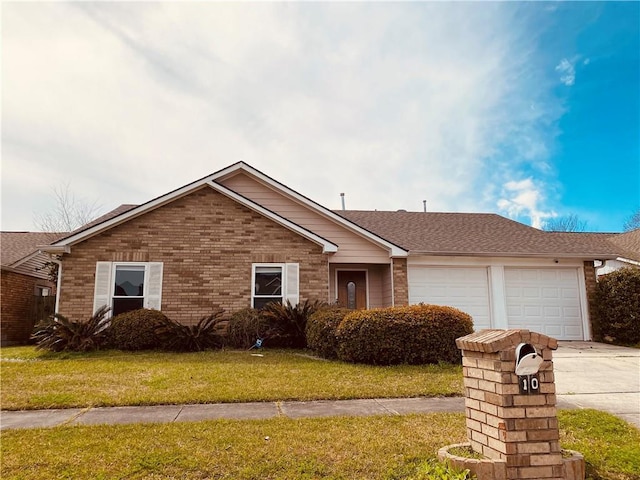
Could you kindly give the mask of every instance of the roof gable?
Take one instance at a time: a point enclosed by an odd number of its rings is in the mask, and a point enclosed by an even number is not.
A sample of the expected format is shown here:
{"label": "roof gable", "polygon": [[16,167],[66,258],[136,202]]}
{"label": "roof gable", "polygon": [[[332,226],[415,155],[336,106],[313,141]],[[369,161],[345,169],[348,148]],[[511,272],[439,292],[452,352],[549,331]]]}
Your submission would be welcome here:
{"label": "roof gable", "polygon": [[202,187],[212,188],[234,200],[284,226],[310,240],[321,245],[325,253],[332,253],[337,251],[337,245],[307,229],[294,223],[272,211],[222,185],[218,180],[242,171],[263,181],[285,194],[297,199],[308,207],[317,211],[346,227],[389,249],[392,255],[401,256],[406,256],[407,252],[387,240],[368,231],[294,191],[243,162],[239,162],[138,206],[124,205],[120,206],[121,212],[110,212],[53,244],[47,251],[68,251],[69,247],[152,210],[169,203]]}

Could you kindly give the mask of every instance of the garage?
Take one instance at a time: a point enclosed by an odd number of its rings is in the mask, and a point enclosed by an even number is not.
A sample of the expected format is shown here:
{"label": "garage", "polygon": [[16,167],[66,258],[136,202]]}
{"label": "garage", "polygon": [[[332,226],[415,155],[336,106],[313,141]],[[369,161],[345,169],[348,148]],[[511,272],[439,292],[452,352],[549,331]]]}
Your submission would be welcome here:
{"label": "garage", "polygon": [[491,316],[490,312],[488,271],[487,267],[449,267],[411,266],[408,270],[409,298],[410,304],[423,303],[450,306],[457,308],[471,315],[473,319],[475,330],[491,328]]}
{"label": "garage", "polygon": [[425,303],[452,306],[470,314],[474,322],[474,329],[496,328],[528,329],[561,340],[582,340],[586,338],[583,325],[584,314],[580,292],[579,268],[559,267],[553,268],[504,266],[495,264],[484,266],[445,266],[409,265],[408,272],[410,304]]}
{"label": "garage", "polygon": [[564,340],[584,340],[578,269],[572,268],[505,268],[506,304],[509,328],[521,328],[539,332],[554,338]]}

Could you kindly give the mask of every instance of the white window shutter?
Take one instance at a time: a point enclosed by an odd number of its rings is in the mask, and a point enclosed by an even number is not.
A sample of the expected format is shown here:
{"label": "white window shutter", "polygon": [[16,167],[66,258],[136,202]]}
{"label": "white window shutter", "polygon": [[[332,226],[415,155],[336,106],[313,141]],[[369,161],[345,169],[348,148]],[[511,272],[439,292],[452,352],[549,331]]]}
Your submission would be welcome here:
{"label": "white window shutter", "polygon": [[163,269],[163,262],[152,262],[148,264],[147,274],[148,272],[148,277],[146,280],[147,285],[146,287],[147,293],[145,297],[144,307],[150,309],[161,310],[161,297],[162,291]]}
{"label": "white window shutter", "polygon": [[286,275],[286,280],[285,287],[286,287],[284,300],[290,302],[294,306],[299,303],[299,264],[295,263],[288,263],[285,265]]}
{"label": "white window shutter", "polygon": [[104,305],[111,307],[111,286],[112,264],[111,262],[99,262],[96,263],[93,312],[94,312]]}

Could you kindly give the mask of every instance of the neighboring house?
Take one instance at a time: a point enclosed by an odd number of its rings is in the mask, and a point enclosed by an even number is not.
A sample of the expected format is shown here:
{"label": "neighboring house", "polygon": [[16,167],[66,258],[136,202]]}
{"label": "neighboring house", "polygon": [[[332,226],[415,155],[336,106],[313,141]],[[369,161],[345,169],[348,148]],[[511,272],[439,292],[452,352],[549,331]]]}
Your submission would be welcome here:
{"label": "neighboring house", "polygon": [[88,318],[100,305],[111,305],[114,314],[139,307],[160,309],[170,317],[184,323],[193,323],[219,306],[230,312],[251,306],[258,308],[271,301],[321,300],[354,308],[379,307],[423,302],[452,305],[472,314],[476,328],[527,328],[560,339],[579,340],[590,339],[589,300],[595,286],[594,260],[614,260],[617,256],[611,243],[587,236],[575,237],[552,232],[544,232],[492,214],[332,211],[316,203],[248,165],[242,161],[139,206],[125,206],[42,250],[61,256],[59,311],[72,318]]}
{"label": "neighboring house", "polygon": [[598,275],[603,275],[625,267],[636,268],[640,268],[640,229],[636,229],[631,231],[620,234],[610,235],[607,239],[616,246],[616,250],[620,255],[614,259],[608,261],[596,270]]}
{"label": "neighboring house", "polygon": [[42,297],[54,295],[55,285],[49,281],[48,272],[44,265],[50,260],[49,255],[39,252],[37,246],[59,239],[64,234],[36,232],[0,232],[1,265],[0,308],[0,337],[2,346],[25,343],[31,335],[38,311],[38,306],[42,303]]}

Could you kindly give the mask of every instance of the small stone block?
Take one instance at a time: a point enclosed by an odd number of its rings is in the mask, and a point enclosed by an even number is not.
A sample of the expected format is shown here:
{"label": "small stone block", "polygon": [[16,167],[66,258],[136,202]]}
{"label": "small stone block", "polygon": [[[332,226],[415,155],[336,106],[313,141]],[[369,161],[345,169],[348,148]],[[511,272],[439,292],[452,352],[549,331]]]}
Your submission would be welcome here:
{"label": "small stone block", "polygon": [[551,406],[539,407],[532,406],[532,407],[525,407],[526,413],[527,418],[555,417],[557,414],[557,410],[555,406]]}
{"label": "small stone block", "polygon": [[516,455],[512,455],[507,457],[506,462],[508,467],[526,467],[530,466],[530,459],[531,455],[525,454],[527,455],[518,454]]}
{"label": "small stone block", "polygon": [[553,471],[552,467],[548,466],[540,466],[536,467],[522,467],[518,468],[518,477],[513,477],[520,479],[539,479],[548,478],[553,475]]}
{"label": "small stone block", "polygon": [[521,443],[517,445],[517,453],[522,454],[543,454],[550,453],[551,451],[549,442],[529,442],[527,443]]}
{"label": "small stone block", "polygon": [[525,432],[527,437],[527,441],[544,441],[559,440],[559,430],[555,429],[547,429],[545,430],[530,430]]}
{"label": "small stone block", "polygon": [[547,454],[543,455],[529,455],[531,466],[543,466],[562,465],[562,454]]}

